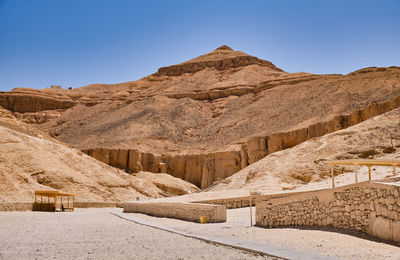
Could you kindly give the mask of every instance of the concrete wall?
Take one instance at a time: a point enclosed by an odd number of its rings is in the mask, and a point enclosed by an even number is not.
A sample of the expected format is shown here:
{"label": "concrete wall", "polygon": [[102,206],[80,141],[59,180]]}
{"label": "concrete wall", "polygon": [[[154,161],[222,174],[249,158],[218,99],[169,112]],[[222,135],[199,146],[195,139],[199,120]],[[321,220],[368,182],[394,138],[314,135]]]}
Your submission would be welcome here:
{"label": "concrete wall", "polygon": [[196,222],[200,222],[200,217],[205,216],[207,217],[207,222],[211,223],[224,222],[226,221],[226,206],[222,205],[196,204],[194,203],[126,203],[124,206],[124,213],[142,213],[153,216],[162,217],[174,218],[189,221]]}
{"label": "concrete wall", "polygon": [[216,152],[212,152],[205,154],[199,154],[173,155],[167,154],[161,155],[140,151],[136,149],[118,149],[96,148],[88,149],[82,151],[103,162],[115,167],[127,170],[129,172],[137,172],[142,170],[156,173],[160,172],[160,165],[166,168],[166,173],[189,182],[203,189],[210,186],[215,182],[230,176],[251,164],[274,152],[292,147],[312,138],[321,136],[359,123],[368,119],[396,108],[400,106],[400,96],[389,101],[381,103],[373,103],[362,109],[354,111],[347,115],[339,115],[326,122],[320,122],[301,129],[297,129],[289,132],[274,133],[263,136],[256,136],[252,137],[244,143],[238,144],[234,150]]}
{"label": "concrete wall", "polygon": [[379,238],[396,241],[400,241],[400,185],[396,185],[367,182],[340,187],[333,190],[326,190],[304,193],[283,198],[269,199],[265,201],[258,201],[256,204],[256,225],[262,227],[297,226],[330,226],[364,232]]}

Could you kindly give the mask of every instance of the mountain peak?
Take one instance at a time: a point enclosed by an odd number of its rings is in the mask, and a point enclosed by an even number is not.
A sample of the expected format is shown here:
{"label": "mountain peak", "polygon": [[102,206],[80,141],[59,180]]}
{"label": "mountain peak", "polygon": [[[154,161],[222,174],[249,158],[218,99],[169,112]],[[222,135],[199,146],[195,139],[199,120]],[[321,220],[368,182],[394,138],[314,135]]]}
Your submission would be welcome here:
{"label": "mountain peak", "polygon": [[269,61],[263,60],[240,51],[235,51],[226,45],[222,45],[213,51],[182,63],[166,67],[159,68],[156,74],[160,75],[173,76],[178,76],[182,75],[186,73],[194,73],[202,70],[208,68],[213,68],[219,70],[223,70],[240,67],[243,67],[251,65],[256,65],[260,66],[267,67],[271,70],[277,72],[284,72],[275,66]]}
{"label": "mountain peak", "polygon": [[233,51],[233,49],[226,45],[223,45],[219,47],[215,50],[228,50]]}

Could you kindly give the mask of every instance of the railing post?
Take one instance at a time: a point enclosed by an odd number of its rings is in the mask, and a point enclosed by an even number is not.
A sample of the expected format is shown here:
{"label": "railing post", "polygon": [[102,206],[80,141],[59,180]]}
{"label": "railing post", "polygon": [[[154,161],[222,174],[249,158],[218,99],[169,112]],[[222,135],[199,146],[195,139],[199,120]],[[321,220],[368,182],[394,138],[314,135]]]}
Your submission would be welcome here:
{"label": "railing post", "polygon": [[250,190],[249,202],[250,214],[250,226],[253,226],[252,213],[252,194]]}
{"label": "railing post", "polygon": [[368,171],[369,181],[371,181],[371,166],[368,166]]}

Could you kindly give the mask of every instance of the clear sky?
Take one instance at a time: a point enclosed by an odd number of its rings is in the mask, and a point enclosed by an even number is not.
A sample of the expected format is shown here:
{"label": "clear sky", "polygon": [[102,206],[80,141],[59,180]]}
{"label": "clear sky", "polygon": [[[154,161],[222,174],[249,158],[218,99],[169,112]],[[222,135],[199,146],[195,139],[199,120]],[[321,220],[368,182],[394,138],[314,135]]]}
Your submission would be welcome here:
{"label": "clear sky", "polygon": [[200,1],[188,0],[133,1],[111,0],[0,0],[0,91],[7,91],[17,87],[44,88],[54,84],[66,87],[78,87],[94,83],[117,83],[135,80],[153,73],[160,67],[179,63],[209,52],[224,44],[233,48],[272,62],[277,66],[289,72],[303,71],[322,74],[331,73],[345,74],[364,67],[400,65],[400,0],[348,0],[300,1],[278,0],[273,1],[205,0]]}

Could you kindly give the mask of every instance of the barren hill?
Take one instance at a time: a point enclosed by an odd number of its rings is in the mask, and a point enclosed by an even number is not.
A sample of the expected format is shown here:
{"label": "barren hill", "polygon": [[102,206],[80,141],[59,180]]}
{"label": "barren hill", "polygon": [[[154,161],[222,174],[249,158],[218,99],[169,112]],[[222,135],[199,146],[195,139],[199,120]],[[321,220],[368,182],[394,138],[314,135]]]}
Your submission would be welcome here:
{"label": "barren hill", "polygon": [[141,198],[170,196],[174,194],[179,195],[199,191],[195,186],[173,177],[165,174],[155,176],[151,173],[141,172],[139,176],[133,176],[98,161],[75,149],[71,148],[52,138],[31,126],[21,122],[5,110],[0,107],[0,202],[23,201],[29,202],[33,200],[33,190],[54,189],[75,193],[78,201],[87,201],[110,202],[130,200],[134,200],[138,197]]}
{"label": "barren hill", "polygon": [[[330,168],[326,161],[332,160],[355,159],[379,159],[400,160],[400,108],[391,111],[365,121],[349,128],[306,141],[294,147],[271,154],[233,175],[210,189],[212,191],[239,189],[263,191],[267,193],[289,190],[306,190],[326,188],[331,188],[331,177]],[[368,180],[367,167],[347,166],[336,169],[336,185],[342,185],[354,183],[354,172],[358,172],[359,182]],[[376,180],[393,177],[394,170],[390,167],[372,167],[372,178]],[[400,173],[400,168],[395,171],[397,178]]]}
{"label": "barren hill", "polygon": [[307,73],[286,73],[271,63],[225,46],[221,46],[210,53],[179,64],[161,68],[155,73],[140,80],[113,85],[97,84],[69,90],[53,88],[39,90],[21,89],[0,93],[0,104],[12,111],[24,121],[39,124],[39,128],[56,138],[109,164],[135,172],[138,164],[146,171],[160,172],[159,163],[166,163],[168,173],[204,188],[216,181],[227,177],[273,152],[291,147],[309,139],[351,126],[400,106],[400,67],[362,69],[346,75],[318,75]]}

